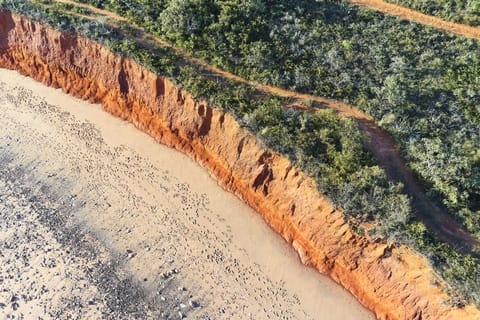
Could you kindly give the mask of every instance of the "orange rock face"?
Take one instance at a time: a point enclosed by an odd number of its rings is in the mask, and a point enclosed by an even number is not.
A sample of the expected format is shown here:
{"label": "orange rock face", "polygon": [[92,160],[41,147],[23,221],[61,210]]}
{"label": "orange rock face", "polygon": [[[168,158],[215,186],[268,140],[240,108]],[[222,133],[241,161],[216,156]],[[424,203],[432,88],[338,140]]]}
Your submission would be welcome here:
{"label": "orange rock face", "polygon": [[334,209],[329,200],[318,192],[313,181],[283,157],[260,146],[256,138],[240,126],[231,115],[195,99],[168,80],[147,70],[131,60],[117,56],[98,43],[70,33],[63,33],[9,12],[2,12],[0,16],[0,66],[18,71],[50,86],[61,88],[67,93],[82,99],[102,104],[105,110],[132,123],[164,144],[184,152],[208,169],[224,188],[234,193],[262,215],[269,225],[297,250],[302,262],[326,274],[346,288],[381,319],[479,319],[480,311],[471,305],[461,309],[449,306],[445,302],[449,297],[444,294],[442,288],[445,284],[437,278],[425,258],[406,248],[389,248],[385,244],[372,242],[352,232],[339,210]]}

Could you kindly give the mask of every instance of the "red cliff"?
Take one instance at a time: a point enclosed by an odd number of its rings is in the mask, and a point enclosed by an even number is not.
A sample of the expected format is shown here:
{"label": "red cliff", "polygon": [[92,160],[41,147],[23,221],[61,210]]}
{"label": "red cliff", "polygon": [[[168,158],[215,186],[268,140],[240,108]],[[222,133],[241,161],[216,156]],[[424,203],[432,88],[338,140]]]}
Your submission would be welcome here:
{"label": "red cliff", "polygon": [[339,210],[335,210],[328,199],[319,193],[312,179],[290,164],[287,159],[261,146],[254,136],[240,126],[231,115],[195,99],[170,81],[147,70],[132,60],[117,56],[98,43],[73,34],[60,32],[42,24],[4,11],[0,16],[0,67],[16,70],[50,86],[62,88],[65,92],[82,99],[102,104],[105,110],[132,123],[164,144],[182,151],[207,168],[224,188],[236,194],[262,215],[269,225],[297,250],[302,262],[328,275],[349,290],[368,308],[374,311],[379,319],[480,319],[480,311],[471,305],[462,309],[450,306],[445,302],[450,298],[441,290],[445,284],[437,277],[425,258],[407,248],[389,248],[386,244],[372,242],[352,231]]}

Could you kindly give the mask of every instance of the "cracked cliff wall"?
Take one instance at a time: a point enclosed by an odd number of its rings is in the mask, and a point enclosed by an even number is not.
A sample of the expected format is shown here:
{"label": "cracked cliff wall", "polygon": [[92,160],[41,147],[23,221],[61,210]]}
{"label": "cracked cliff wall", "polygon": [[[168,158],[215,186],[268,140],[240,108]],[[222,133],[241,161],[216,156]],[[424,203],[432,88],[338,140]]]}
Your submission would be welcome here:
{"label": "cracked cliff wall", "polygon": [[289,163],[287,159],[261,147],[255,137],[239,125],[231,115],[195,99],[167,79],[156,75],[131,60],[114,55],[106,48],[93,41],[68,33],[62,33],[42,24],[8,12],[1,12],[0,17],[0,67],[16,70],[47,85],[60,88],[73,96],[103,105],[105,110],[132,123],[164,144],[184,152],[208,169],[224,188],[236,194],[262,215],[269,225],[297,250],[302,262],[326,274],[349,290],[381,319],[479,319],[480,313],[474,306],[458,309],[445,304],[446,297],[427,260],[407,248],[388,248],[385,244],[372,242],[353,233],[339,211],[334,209],[329,200],[318,192],[313,181]]}

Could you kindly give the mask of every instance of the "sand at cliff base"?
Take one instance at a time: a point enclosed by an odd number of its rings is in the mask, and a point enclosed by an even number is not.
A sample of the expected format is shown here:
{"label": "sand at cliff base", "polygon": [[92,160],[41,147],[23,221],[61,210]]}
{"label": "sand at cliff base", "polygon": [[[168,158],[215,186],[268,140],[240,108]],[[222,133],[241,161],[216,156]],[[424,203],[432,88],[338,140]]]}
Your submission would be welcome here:
{"label": "sand at cliff base", "polygon": [[43,319],[66,318],[180,319],[349,319],[370,319],[374,318],[348,292],[327,278],[302,265],[293,250],[263,222],[259,215],[233,195],[221,189],[205,170],[184,155],[161,145],[129,124],[109,115],[98,106],[89,104],[42,85],[11,71],[0,69],[0,219],[0,319],[12,314],[17,318],[34,319],[40,315]]}

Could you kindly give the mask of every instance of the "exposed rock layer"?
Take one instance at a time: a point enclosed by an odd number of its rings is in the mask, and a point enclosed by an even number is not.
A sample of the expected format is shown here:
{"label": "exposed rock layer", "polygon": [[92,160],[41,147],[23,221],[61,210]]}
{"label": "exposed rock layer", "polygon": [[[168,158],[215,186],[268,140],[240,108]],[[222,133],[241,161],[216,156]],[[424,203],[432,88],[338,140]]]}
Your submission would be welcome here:
{"label": "exposed rock layer", "polygon": [[162,143],[182,151],[207,168],[220,184],[243,199],[263,216],[267,223],[297,250],[302,262],[328,275],[349,290],[368,308],[374,311],[379,319],[474,319],[480,316],[480,311],[471,305],[461,310],[444,304],[448,298],[442,291],[443,283],[435,278],[433,271],[424,258],[406,248],[390,248],[381,243],[374,243],[353,233],[339,211],[334,209],[329,200],[318,192],[313,181],[279,155],[260,146],[256,138],[240,126],[231,115],[195,99],[167,79],[156,75],[131,60],[116,56],[106,48],[93,41],[71,34],[63,33],[9,12],[0,14],[0,66],[18,71],[48,85],[61,88],[66,92],[79,98],[102,104],[105,110],[133,123]]}

